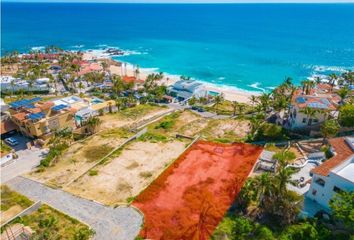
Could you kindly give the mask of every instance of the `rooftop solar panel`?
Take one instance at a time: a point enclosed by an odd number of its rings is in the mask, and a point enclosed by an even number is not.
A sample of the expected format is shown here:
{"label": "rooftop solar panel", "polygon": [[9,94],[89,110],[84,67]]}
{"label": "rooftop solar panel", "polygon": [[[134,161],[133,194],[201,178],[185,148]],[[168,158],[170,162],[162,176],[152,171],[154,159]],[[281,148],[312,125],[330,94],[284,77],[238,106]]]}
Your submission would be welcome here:
{"label": "rooftop solar panel", "polygon": [[36,120],[41,119],[45,117],[45,114],[42,112],[38,113],[32,113],[28,115],[28,118],[32,120]]}
{"label": "rooftop solar panel", "polygon": [[32,103],[27,99],[22,99],[24,100],[21,100],[10,103],[10,106],[14,108],[18,108],[23,107]]}
{"label": "rooftop solar panel", "polygon": [[309,107],[321,109],[325,109],[328,108],[326,104],[321,103],[317,102],[311,102],[313,103],[309,103],[308,106]]}
{"label": "rooftop solar panel", "polygon": [[298,97],[297,99],[296,97],[296,102],[299,103],[305,103],[306,102],[306,98],[302,97]]}
{"label": "rooftop solar panel", "polygon": [[62,104],[52,107],[52,110],[57,111],[59,111],[68,107],[68,106],[64,104]]}
{"label": "rooftop solar panel", "polygon": [[39,97],[34,97],[36,98],[32,98],[31,100],[28,100],[32,103],[37,102],[43,99]]}
{"label": "rooftop solar panel", "polygon": [[330,105],[330,104],[329,100],[325,98],[321,98],[321,100],[323,103],[324,104],[328,105],[326,106]]}

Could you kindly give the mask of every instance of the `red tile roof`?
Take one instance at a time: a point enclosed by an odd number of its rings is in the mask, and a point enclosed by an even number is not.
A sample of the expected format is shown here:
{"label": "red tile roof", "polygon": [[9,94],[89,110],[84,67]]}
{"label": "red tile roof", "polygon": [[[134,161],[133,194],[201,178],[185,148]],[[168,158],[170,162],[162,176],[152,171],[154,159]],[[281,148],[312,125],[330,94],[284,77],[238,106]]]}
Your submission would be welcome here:
{"label": "red tile roof", "polygon": [[16,120],[22,121],[26,119],[26,117],[27,113],[23,112],[18,112],[20,113],[17,113],[13,115],[12,116],[12,117],[18,119]]}
{"label": "red tile roof", "polygon": [[334,138],[329,140],[330,144],[334,149],[336,153],[336,155],[331,158],[323,163],[319,166],[315,168],[311,171],[312,173],[324,176],[328,176],[329,172],[334,168],[346,160],[353,154],[354,154],[352,150],[345,141],[343,137],[339,138]]}
{"label": "red tile roof", "polygon": [[294,94],[292,98],[292,105],[297,106],[301,109],[302,108],[310,107],[313,108],[319,108],[323,109],[332,110],[332,111],[337,109],[337,104],[340,100],[339,96],[335,94],[319,94],[315,95],[316,93],[314,92],[308,95],[302,94],[302,91],[303,90],[299,89],[294,92]]}
{"label": "red tile roof", "polygon": [[15,124],[10,120],[4,120],[6,121],[1,121],[1,123],[0,134],[4,134],[14,130],[17,128]]}
{"label": "red tile roof", "polygon": [[126,83],[132,83],[136,82],[138,83],[142,83],[145,81],[138,79],[137,80],[135,76],[123,76],[122,80]]}

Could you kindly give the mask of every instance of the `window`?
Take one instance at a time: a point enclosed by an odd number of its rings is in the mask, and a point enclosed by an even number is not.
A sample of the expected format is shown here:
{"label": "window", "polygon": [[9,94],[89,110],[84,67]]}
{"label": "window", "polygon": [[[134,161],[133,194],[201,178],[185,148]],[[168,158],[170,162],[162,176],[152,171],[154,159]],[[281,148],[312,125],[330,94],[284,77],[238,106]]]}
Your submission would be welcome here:
{"label": "window", "polygon": [[318,123],[319,120],[317,119],[313,119],[314,124],[315,123]]}
{"label": "window", "polygon": [[344,191],[340,188],[336,186],[334,186],[333,189],[334,192],[339,193],[343,192]]}
{"label": "window", "polygon": [[319,178],[318,179],[317,178],[315,182],[319,185],[323,187],[324,185],[325,187],[325,181],[323,179]]}
{"label": "window", "polygon": [[306,123],[307,119],[305,118],[303,118],[302,123]]}
{"label": "window", "polygon": [[312,191],[312,195],[314,195],[315,196],[317,192],[317,190],[313,189]]}

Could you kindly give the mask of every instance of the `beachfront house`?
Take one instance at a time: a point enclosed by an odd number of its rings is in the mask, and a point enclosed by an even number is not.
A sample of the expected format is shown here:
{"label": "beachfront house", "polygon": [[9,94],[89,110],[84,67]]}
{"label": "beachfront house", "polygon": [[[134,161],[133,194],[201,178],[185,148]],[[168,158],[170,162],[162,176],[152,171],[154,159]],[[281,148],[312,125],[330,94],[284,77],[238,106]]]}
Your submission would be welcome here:
{"label": "beachfront house", "polygon": [[341,99],[337,94],[318,94],[306,95],[301,93],[301,91],[296,91],[292,99],[289,109],[289,114],[284,126],[290,129],[297,129],[317,127],[326,120],[331,117],[335,119],[338,115],[338,107],[340,103]]}
{"label": "beachfront house", "polygon": [[190,80],[180,80],[175,83],[167,89],[169,93],[169,95],[173,97],[179,102],[181,102],[186,101],[192,97],[200,98],[203,97],[207,97],[208,93],[205,86],[201,83],[196,81]]}
{"label": "beachfront house", "polygon": [[311,170],[312,180],[310,188],[306,195],[307,198],[317,203],[326,210],[329,211],[329,202],[336,193],[343,191],[354,191],[354,137],[337,138],[331,139],[329,141],[334,156],[317,167]]}

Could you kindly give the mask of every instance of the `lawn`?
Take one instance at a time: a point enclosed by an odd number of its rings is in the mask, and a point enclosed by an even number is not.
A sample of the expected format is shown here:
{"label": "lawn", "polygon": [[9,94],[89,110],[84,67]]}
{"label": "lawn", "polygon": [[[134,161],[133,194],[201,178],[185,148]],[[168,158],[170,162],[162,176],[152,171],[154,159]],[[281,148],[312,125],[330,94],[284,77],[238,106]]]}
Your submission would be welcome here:
{"label": "lawn", "polygon": [[21,195],[16,192],[12,191],[9,187],[5,185],[1,185],[1,223],[5,222],[9,219],[15,216],[19,213],[33,204],[33,202],[24,196]]}
{"label": "lawn", "polygon": [[228,144],[215,143],[203,141],[198,141],[186,151],[172,164],[148,187],[133,201],[133,205],[141,210],[144,214],[144,225],[140,234],[143,238],[150,239],[208,239],[231,205],[249,174],[263,148],[253,145],[240,143]]}
{"label": "lawn", "polygon": [[33,234],[31,239],[74,239],[87,240],[91,238],[94,233],[88,226],[69,216],[50,207],[50,206],[43,204],[38,210],[30,214],[17,219],[13,222],[18,222],[30,227],[35,233]]}

